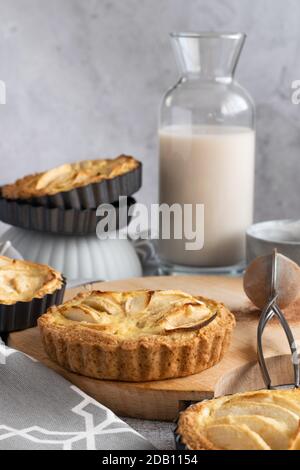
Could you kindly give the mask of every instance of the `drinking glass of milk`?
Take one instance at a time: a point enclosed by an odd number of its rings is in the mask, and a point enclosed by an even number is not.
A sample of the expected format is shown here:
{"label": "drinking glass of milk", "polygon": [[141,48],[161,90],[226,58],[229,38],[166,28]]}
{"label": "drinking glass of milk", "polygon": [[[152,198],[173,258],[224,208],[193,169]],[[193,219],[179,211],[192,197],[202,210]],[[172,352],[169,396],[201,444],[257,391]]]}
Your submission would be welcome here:
{"label": "drinking glass of milk", "polygon": [[[240,33],[172,33],[171,38],[180,71],[180,79],[165,95],[162,103],[159,134],[160,148],[160,207],[170,207],[170,216],[168,221],[166,215],[162,217],[161,225],[171,222],[172,226],[168,237],[168,230],[160,229],[159,252],[163,272],[173,273],[178,272],[237,272],[242,265],[245,255],[245,231],[252,224],[253,212],[255,151],[255,115],[253,102],[247,91],[238,84],[233,77],[246,36]],[[191,234],[196,237],[200,243],[192,243]]]}

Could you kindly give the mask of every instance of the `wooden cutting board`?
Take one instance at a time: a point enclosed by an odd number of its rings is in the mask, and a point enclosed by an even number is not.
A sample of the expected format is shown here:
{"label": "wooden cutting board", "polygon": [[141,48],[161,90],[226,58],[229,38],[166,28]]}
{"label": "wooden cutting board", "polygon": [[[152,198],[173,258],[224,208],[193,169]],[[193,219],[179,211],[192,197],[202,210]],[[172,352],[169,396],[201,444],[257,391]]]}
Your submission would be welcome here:
{"label": "wooden cutting board", "polygon": [[[243,292],[241,278],[235,278],[216,276],[193,276],[187,277],[178,276],[174,277],[148,277],[101,283],[68,290],[65,298],[69,299],[82,289],[125,290],[146,288],[155,289],[180,289],[194,294],[203,295],[223,302],[236,314],[237,324],[230,349],[220,364],[201,373],[189,377],[142,383],[126,383],[91,379],[65,370],[50,360],[43,349],[37,327],[9,335],[8,344],[42,362],[119,415],[147,419],[174,420],[183,401],[197,401],[231,391],[238,391],[253,388],[262,388],[263,384],[256,363],[256,333],[258,313]],[[275,356],[288,354],[288,347],[281,329],[275,321],[266,329],[264,342],[267,356]],[[282,357],[270,362],[271,371],[279,381],[291,379],[291,367],[289,358]],[[300,316],[298,322],[298,311],[300,314],[300,305],[296,304],[286,313],[300,345]]]}

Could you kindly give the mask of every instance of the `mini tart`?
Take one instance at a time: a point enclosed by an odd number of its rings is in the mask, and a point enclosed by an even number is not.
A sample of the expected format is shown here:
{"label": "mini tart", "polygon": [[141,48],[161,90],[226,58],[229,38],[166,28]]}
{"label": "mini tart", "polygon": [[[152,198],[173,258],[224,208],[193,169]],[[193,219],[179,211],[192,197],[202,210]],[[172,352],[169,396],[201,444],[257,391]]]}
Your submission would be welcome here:
{"label": "mini tart", "polygon": [[300,389],[292,390],[266,390],[237,394],[227,397],[223,397],[193,405],[180,414],[176,431],[176,440],[187,449],[192,450],[300,450]]}
{"label": "mini tart", "polygon": [[157,291],[144,290],[125,292],[107,292],[95,291],[79,294],[72,300],[58,307],[53,307],[38,320],[45,350],[52,359],[63,367],[80,374],[95,378],[128,381],[149,381],[191,375],[213,366],[220,361],[228,347],[235,322],[234,317],[222,304],[200,297],[195,297],[180,291]]}
{"label": "mini tart", "polygon": [[0,332],[8,332],[35,326],[37,321],[38,316],[44,313],[51,305],[62,303],[65,286],[65,281],[59,272],[48,266],[34,263],[27,261],[10,259],[4,256],[0,256]]}
{"label": "mini tart", "polygon": [[12,259],[4,256],[0,256],[0,304],[10,305],[20,301],[25,302],[31,301],[34,298],[41,298],[48,294],[51,294],[62,287],[63,281],[61,274],[50,267],[46,265],[37,264],[32,262]]}
{"label": "mini tart", "polygon": [[116,202],[121,195],[126,196],[132,194],[139,189],[141,182],[141,163],[130,156],[122,155],[114,159],[87,160],[59,166],[44,172],[26,176],[18,180],[14,183],[5,185],[0,189],[3,197],[10,200],[25,200],[30,201],[36,204],[47,205],[51,207],[59,207],[81,209],[97,207],[102,202]]}

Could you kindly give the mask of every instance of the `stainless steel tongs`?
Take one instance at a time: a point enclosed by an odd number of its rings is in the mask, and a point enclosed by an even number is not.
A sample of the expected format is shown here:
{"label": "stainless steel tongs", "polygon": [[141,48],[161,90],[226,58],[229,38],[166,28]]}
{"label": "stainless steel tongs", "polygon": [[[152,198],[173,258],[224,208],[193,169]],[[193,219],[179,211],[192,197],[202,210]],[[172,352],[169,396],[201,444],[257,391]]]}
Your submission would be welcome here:
{"label": "stainless steel tongs", "polygon": [[[278,255],[275,249],[272,256],[271,286],[270,293],[271,291],[270,297],[261,314],[257,332],[257,344],[258,360],[265,385],[269,389],[299,388],[300,384],[300,360],[298,355],[297,346],[293,333],[281,309],[277,304],[278,294],[277,290],[278,270]],[[287,384],[275,386],[272,385],[272,381],[267,367],[264,355],[262,340],[264,331],[269,321],[270,321],[276,316],[280,323],[284,331],[288,341],[291,353],[294,372],[294,384]]]}

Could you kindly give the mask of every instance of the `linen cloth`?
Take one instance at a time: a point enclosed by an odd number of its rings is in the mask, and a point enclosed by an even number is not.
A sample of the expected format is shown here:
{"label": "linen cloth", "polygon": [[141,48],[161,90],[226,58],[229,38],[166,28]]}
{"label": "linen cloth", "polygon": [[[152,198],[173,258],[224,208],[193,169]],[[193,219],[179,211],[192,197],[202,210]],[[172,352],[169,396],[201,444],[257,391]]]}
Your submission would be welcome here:
{"label": "linen cloth", "polygon": [[51,370],[26,355],[8,347],[0,340],[0,450],[150,450],[155,448],[147,440],[120,419],[111,411]]}

